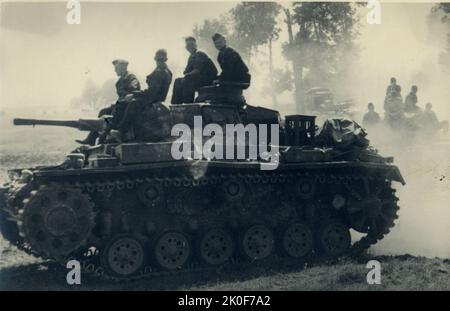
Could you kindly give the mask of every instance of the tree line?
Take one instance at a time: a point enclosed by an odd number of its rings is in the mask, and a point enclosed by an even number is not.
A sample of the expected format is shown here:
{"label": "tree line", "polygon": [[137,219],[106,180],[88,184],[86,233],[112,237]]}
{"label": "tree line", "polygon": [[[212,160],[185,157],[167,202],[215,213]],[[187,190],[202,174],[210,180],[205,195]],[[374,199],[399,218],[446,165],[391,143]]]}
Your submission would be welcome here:
{"label": "tree line", "polygon": [[[350,65],[351,60],[357,51],[355,41],[358,35],[358,20],[356,12],[357,4],[341,2],[337,3],[313,2],[296,2],[287,7],[274,2],[242,2],[233,7],[230,11],[215,19],[207,19],[194,27],[193,34],[199,41],[200,45],[208,51],[212,34],[218,32],[225,35],[230,45],[239,50],[252,68],[252,59],[262,52],[267,56],[269,83],[265,93],[272,98],[273,105],[277,106],[277,96],[284,91],[294,91],[295,101],[301,104],[305,90],[309,88],[318,85],[322,86],[333,85],[341,81]],[[273,43],[279,39],[282,30],[286,31],[288,39],[281,43],[283,56],[289,61],[290,66],[286,68],[273,63]]]}

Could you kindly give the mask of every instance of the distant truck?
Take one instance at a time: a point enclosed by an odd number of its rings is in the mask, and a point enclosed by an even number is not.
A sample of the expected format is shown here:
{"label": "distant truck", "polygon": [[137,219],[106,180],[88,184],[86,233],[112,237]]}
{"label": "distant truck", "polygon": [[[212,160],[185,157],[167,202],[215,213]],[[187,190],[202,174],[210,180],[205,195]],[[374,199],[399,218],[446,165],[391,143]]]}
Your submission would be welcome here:
{"label": "distant truck", "polygon": [[[334,98],[334,95],[329,88],[323,87],[313,87],[306,92],[304,102],[304,109],[307,114],[317,115],[319,118],[344,117],[352,119],[358,119],[354,117],[356,117],[357,111],[354,110],[354,104],[353,100],[349,99],[337,102]],[[300,107],[297,109],[300,110]]]}

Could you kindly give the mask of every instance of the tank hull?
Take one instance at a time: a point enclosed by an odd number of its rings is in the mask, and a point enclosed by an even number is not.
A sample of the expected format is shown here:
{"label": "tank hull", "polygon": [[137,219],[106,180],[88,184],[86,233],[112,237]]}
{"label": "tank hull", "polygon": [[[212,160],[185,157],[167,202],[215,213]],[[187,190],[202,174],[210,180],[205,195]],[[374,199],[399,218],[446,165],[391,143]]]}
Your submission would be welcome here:
{"label": "tank hull", "polygon": [[[164,162],[111,167],[91,167],[79,169],[31,169],[32,174],[27,180],[20,175],[1,191],[2,235],[18,247],[36,256],[58,260],[65,264],[68,258],[75,258],[93,265],[109,276],[122,279],[145,275],[148,271],[161,273],[186,270],[190,267],[219,267],[234,262],[265,261],[274,256],[299,260],[314,257],[337,257],[364,250],[381,239],[394,225],[398,210],[397,199],[391,183],[404,181],[396,166],[384,163],[344,161],[298,163],[280,163],[277,169],[272,171],[260,171],[260,162],[203,161],[205,160]],[[363,233],[364,237],[351,246],[349,235],[350,228]]]}

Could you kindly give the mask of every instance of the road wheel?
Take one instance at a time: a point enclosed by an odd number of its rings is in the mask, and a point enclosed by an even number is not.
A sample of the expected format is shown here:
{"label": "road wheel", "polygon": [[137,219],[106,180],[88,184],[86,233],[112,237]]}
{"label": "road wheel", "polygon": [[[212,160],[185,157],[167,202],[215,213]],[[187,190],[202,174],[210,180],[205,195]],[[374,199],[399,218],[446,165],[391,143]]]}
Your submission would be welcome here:
{"label": "road wheel", "polygon": [[335,258],[343,255],[349,250],[351,243],[351,237],[349,229],[345,224],[340,221],[336,220],[327,220],[319,229],[316,237],[317,249],[319,253],[326,257]]}
{"label": "road wheel", "polygon": [[243,235],[242,240],[242,248],[244,255],[248,258],[252,260],[261,260],[266,258],[270,256],[274,249],[274,235],[272,230],[265,225],[259,224],[251,226],[247,229]]}
{"label": "road wheel", "polygon": [[228,232],[223,229],[212,229],[205,232],[202,236],[199,245],[199,251],[200,257],[202,261],[209,265],[220,265],[228,261],[232,257],[234,249],[234,245],[232,236]]}
{"label": "road wheel", "polygon": [[282,246],[284,251],[288,256],[296,258],[302,258],[308,255],[312,252],[313,248],[314,242],[313,234],[311,228],[307,225],[303,223],[297,222],[298,223],[293,223],[287,226],[282,235]]}
{"label": "road wheel", "polygon": [[143,267],[145,263],[145,253],[143,244],[132,235],[119,235],[112,238],[106,245],[101,252],[101,259],[102,267],[108,272],[117,277],[129,277],[138,273]]}
{"label": "road wheel", "polygon": [[187,236],[179,231],[170,231],[162,234],[157,240],[154,247],[153,254],[157,264],[162,268],[167,270],[171,270],[178,269],[184,266],[187,262],[190,257],[191,253],[191,245]]}

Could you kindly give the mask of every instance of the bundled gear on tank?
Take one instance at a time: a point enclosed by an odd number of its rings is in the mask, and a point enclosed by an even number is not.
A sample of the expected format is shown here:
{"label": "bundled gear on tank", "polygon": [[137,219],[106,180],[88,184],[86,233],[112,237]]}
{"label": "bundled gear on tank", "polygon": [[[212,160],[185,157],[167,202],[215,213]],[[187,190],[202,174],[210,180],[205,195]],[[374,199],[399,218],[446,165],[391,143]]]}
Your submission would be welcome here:
{"label": "bundled gear on tank", "polygon": [[363,128],[356,122],[345,118],[340,118],[336,119],[329,119],[325,121],[323,125],[319,130],[315,137],[315,145],[322,147],[328,147],[348,150],[354,147],[357,148],[366,148],[369,146],[369,142],[366,138],[367,134]]}

